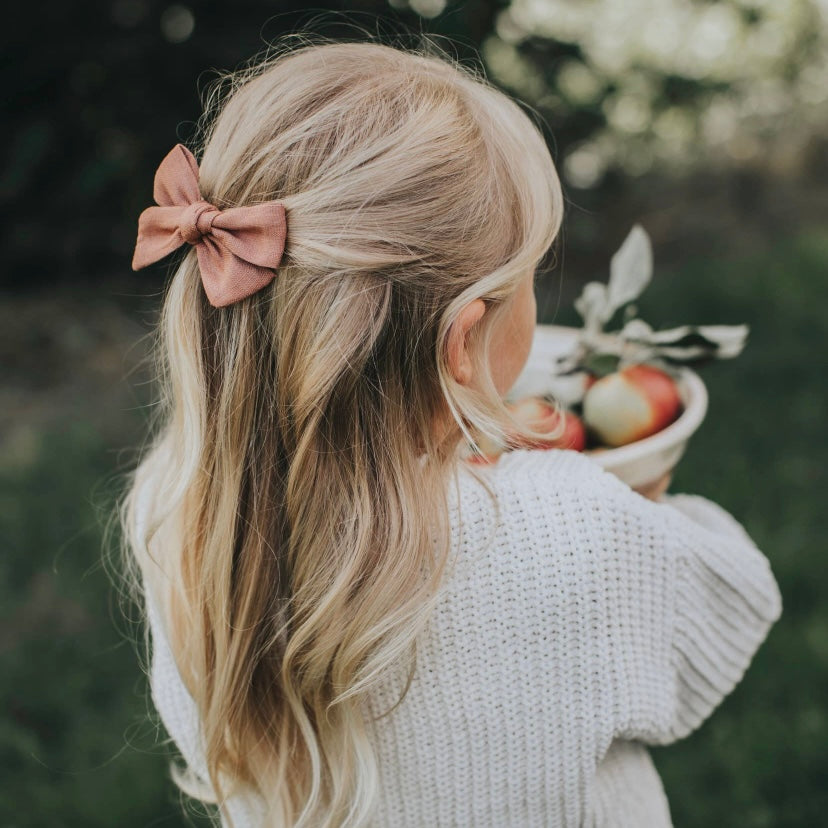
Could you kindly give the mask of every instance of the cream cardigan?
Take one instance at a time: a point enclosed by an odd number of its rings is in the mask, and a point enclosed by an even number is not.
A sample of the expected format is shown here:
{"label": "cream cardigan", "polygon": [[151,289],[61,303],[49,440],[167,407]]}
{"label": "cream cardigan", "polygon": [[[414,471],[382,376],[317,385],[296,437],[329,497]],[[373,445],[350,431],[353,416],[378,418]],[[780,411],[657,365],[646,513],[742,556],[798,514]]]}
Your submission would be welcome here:
{"label": "cream cardigan", "polygon": [[[507,454],[490,467],[460,467],[449,496],[455,566],[444,582],[440,603],[418,645],[417,669],[404,703],[371,726],[380,770],[380,798],[371,828],[512,828],[611,826],[615,828],[659,828],[672,825],[667,800],[646,746],[670,744],[694,731],[736,686],[781,610],[781,596],[767,560],[734,517],[710,501],[690,494],[665,495],[658,504],[644,498],[576,451],[518,451]],[[204,774],[195,707],[178,674],[153,602],[148,606],[153,645],[151,684],[154,702],[167,730],[193,771]],[[390,674],[365,705],[373,717],[392,708],[405,684],[403,670]],[[236,828],[268,826],[255,799],[238,797],[227,805]],[[497,511],[481,481],[485,480],[499,505]]]}

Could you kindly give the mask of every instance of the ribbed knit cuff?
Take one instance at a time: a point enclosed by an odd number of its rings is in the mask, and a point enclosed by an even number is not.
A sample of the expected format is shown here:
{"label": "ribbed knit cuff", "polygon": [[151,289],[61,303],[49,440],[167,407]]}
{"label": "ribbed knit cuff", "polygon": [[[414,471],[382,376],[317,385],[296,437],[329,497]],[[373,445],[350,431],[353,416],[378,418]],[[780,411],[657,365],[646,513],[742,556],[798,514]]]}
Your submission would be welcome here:
{"label": "ribbed knit cuff", "polygon": [[739,683],[773,623],[781,616],[782,599],[768,561],[737,521],[719,506],[698,496],[678,495],[670,498],[667,506],[683,515],[673,520],[675,536],[679,544],[677,573],[675,625],[673,636],[672,662],[675,678],[674,716],[670,727],[652,743],[664,744],[686,736],[697,728]]}

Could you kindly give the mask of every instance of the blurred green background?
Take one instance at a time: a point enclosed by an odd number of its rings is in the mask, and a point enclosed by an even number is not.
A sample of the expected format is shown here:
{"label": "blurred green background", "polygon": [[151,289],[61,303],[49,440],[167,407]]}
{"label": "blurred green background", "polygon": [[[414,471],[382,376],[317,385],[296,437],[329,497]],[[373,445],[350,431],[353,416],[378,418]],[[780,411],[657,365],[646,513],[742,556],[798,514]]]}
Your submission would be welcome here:
{"label": "blurred green background", "polygon": [[678,744],[653,751],[678,828],[823,825],[828,811],[828,612],[828,570],[824,562],[828,389],[828,5],[822,0],[658,0],[515,0],[511,2],[400,0],[314,7],[250,0],[229,4],[114,0],[68,4],[49,1],[16,8],[20,19],[0,35],[6,76],[0,201],[4,260],[0,314],[0,538],[0,826],[175,826],[204,820],[184,816],[167,770],[172,753],[153,716],[133,643],[141,631],[126,622],[104,563],[106,521],[146,435],[154,387],[145,359],[169,268],[129,272],[137,214],[150,203],[153,170],[173,143],[190,138],[209,69],[233,69],[282,33],[304,28],[332,36],[409,43],[426,33],[463,61],[482,60],[489,77],[542,116],[567,195],[567,214],[556,265],[539,285],[540,322],[579,324],[571,302],[587,279],[606,280],[609,257],[637,221],[653,238],[656,276],[638,303],[641,317],[658,329],[684,323],[750,324],[749,344],[741,357],[701,368],[710,393],[710,412],[679,466],[671,489],[710,496],[740,519],[770,560],[783,594],[784,612],[738,687],[700,730]]}

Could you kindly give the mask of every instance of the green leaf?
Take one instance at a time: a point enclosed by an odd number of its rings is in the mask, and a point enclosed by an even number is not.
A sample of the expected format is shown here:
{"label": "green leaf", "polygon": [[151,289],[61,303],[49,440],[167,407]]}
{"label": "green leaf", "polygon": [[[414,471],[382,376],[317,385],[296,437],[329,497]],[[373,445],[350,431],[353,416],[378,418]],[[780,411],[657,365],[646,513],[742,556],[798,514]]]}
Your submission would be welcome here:
{"label": "green leaf", "polygon": [[651,243],[648,235],[641,225],[635,224],[625,240],[613,256],[610,265],[610,276],[607,292],[608,311],[610,314],[623,305],[637,298],[652,279],[653,259]]}
{"label": "green leaf", "polygon": [[593,353],[586,357],[584,364],[585,369],[589,372],[599,377],[602,377],[615,372],[618,368],[620,357],[614,354],[607,354]]}

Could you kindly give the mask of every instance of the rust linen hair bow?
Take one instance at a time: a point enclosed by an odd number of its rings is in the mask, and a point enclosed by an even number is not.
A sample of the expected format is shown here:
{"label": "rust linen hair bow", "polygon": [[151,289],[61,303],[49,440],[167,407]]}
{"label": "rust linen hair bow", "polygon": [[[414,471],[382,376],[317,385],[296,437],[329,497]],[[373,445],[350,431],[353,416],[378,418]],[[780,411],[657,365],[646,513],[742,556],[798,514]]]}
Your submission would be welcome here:
{"label": "rust linen hair bow", "polygon": [[133,270],[138,270],[159,260],[185,243],[195,246],[204,289],[211,306],[222,307],[237,302],[257,292],[272,281],[283,254],[286,232],[285,206],[276,201],[221,210],[202,199],[198,185],[198,165],[193,155],[179,143],[162,161],[155,175],[153,195],[157,205],[144,209],[139,218],[138,235],[132,263]]}

